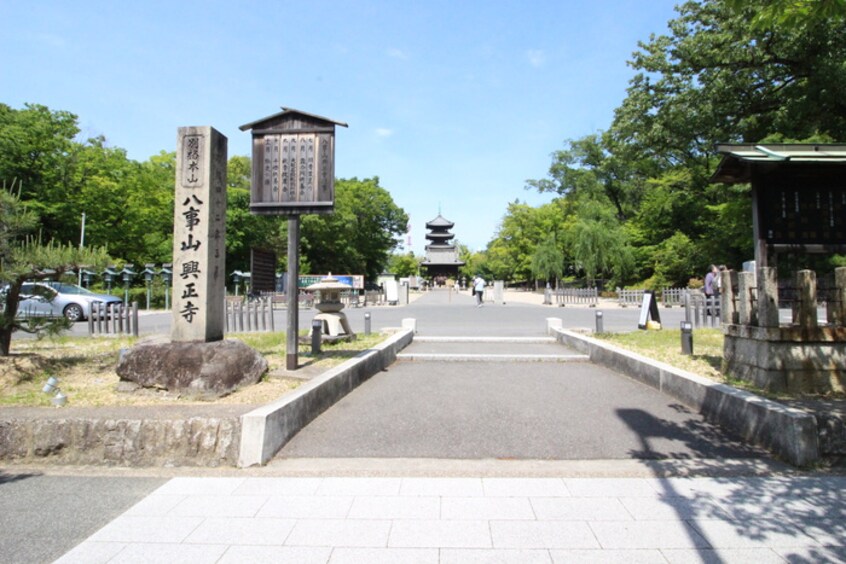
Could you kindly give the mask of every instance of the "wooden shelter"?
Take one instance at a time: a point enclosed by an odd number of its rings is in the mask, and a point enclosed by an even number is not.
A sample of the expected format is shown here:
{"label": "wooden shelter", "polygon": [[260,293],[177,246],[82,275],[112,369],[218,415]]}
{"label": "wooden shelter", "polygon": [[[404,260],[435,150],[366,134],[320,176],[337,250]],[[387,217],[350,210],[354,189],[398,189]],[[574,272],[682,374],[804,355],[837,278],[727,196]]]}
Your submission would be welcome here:
{"label": "wooden shelter", "polygon": [[711,180],[730,184],[751,183],[755,260],[758,267],[775,266],[777,254],[790,252],[821,253],[846,253],[846,145],[838,144],[718,144],[717,151],[724,156]]}

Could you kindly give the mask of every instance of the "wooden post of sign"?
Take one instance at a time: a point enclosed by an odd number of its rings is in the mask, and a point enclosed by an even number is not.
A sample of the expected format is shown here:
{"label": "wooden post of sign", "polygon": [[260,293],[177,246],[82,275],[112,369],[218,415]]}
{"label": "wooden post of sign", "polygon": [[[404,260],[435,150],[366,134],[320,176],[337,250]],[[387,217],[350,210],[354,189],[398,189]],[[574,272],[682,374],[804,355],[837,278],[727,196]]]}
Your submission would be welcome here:
{"label": "wooden post of sign", "polygon": [[296,370],[298,366],[299,292],[298,288],[299,268],[299,244],[300,240],[299,227],[299,215],[293,215],[288,218],[287,249],[287,290],[288,294],[286,346],[286,370]]}

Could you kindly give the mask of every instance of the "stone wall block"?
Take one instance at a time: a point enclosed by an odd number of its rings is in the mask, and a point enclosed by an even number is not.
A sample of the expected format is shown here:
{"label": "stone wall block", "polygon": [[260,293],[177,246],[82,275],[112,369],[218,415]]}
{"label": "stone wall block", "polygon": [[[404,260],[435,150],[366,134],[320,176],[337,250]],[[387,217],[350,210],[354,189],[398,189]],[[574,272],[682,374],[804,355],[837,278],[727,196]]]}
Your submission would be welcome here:
{"label": "stone wall block", "polygon": [[758,269],[757,284],[757,311],[758,325],[762,327],[778,327],[779,323],[777,270],[772,267],[762,267]]}
{"label": "stone wall block", "polygon": [[809,270],[801,270],[796,273],[796,285],[798,293],[797,300],[794,304],[793,316],[794,322],[804,329],[812,329],[816,328],[818,324],[817,315],[817,287],[816,272]]}

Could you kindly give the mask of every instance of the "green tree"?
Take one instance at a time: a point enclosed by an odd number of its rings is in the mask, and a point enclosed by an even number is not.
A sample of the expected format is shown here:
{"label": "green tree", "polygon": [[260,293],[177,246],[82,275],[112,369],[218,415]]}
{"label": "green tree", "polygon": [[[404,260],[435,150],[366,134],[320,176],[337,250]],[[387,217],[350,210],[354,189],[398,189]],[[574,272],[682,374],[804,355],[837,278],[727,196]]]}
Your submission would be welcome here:
{"label": "green tree", "polygon": [[403,254],[391,254],[389,261],[388,268],[390,272],[399,277],[410,277],[418,274],[419,270],[419,260],[411,250],[407,253]]}
{"label": "green tree", "polygon": [[550,236],[537,246],[532,257],[532,271],[536,279],[539,278],[548,282],[553,280],[557,289],[558,281],[564,272],[564,254],[554,236]]}
{"label": "green tree", "polygon": [[627,241],[624,231],[608,208],[593,202],[582,205],[575,223],[568,234],[568,241],[576,263],[585,273],[589,286],[593,284],[600,275],[607,274],[611,276],[613,282],[617,282],[625,278],[633,266],[632,253]]}
{"label": "green tree", "polygon": [[21,287],[25,281],[36,278],[50,278],[57,279],[67,272],[84,267],[104,267],[110,259],[102,248],[81,249],[77,246],[68,244],[44,243],[38,238],[27,236],[28,232],[32,231],[39,221],[37,213],[24,207],[14,189],[7,190],[5,184],[0,194],[0,227],[2,256],[0,262],[0,281],[5,285],[0,322],[0,356],[9,356],[13,332],[20,330],[36,334],[54,334],[69,327],[69,322],[63,318],[31,318],[21,319],[17,317]]}
{"label": "green tree", "polygon": [[[811,24],[824,20],[835,19],[843,21],[846,16],[846,0],[770,0],[766,5],[761,6],[751,21],[754,27],[761,29],[771,29],[775,27],[794,27]],[[727,4],[738,13],[742,13],[748,0],[727,0]]]}
{"label": "green tree", "polygon": [[[612,131],[616,140],[669,165],[683,163],[704,179],[713,168],[710,158],[717,142],[757,142],[774,133],[802,139],[821,132],[839,140],[846,137],[846,106],[840,93],[846,81],[846,29],[842,14],[818,13],[818,17],[809,18],[800,25],[771,25],[761,29],[748,24],[757,17],[777,10],[769,0],[748,0],[734,7],[724,0],[703,0],[699,2],[689,1],[678,7],[679,17],[669,22],[670,35],[653,36],[636,51],[630,64],[638,73],[631,81],[627,97],[616,112]],[[809,7],[812,3],[800,1],[791,4]]]}
{"label": "green tree", "polygon": [[683,233],[677,232],[655,247],[652,255],[654,276],[645,284],[652,289],[660,289],[664,287],[686,287],[690,278],[705,272],[705,268],[701,266],[703,261],[700,251],[690,238]]}
{"label": "green tree", "polygon": [[338,179],[335,184],[335,213],[324,215],[307,215],[301,217],[301,252],[307,259],[312,272],[362,273],[370,280],[375,280],[388,264],[391,252],[407,229],[408,215],[395,204],[389,192],[379,185],[379,177],[367,179]]}

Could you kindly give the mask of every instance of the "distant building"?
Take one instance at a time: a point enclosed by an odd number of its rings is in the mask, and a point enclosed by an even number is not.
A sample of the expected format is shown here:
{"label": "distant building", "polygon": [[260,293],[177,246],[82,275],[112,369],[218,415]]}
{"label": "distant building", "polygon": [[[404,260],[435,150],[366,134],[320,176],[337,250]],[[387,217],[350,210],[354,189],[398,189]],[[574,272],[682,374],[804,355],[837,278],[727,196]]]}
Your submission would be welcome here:
{"label": "distant building", "polygon": [[425,268],[427,274],[436,284],[441,285],[448,279],[458,279],[458,269],[466,263],[459,259],[457,248],[451,241],[454,237],[450,230],[454,227],[454,223],[447,220],[440,215],[426,223],[427,233],[425,237],[430,242],[425,246],[426,255],[424,260],[420,265]]}

